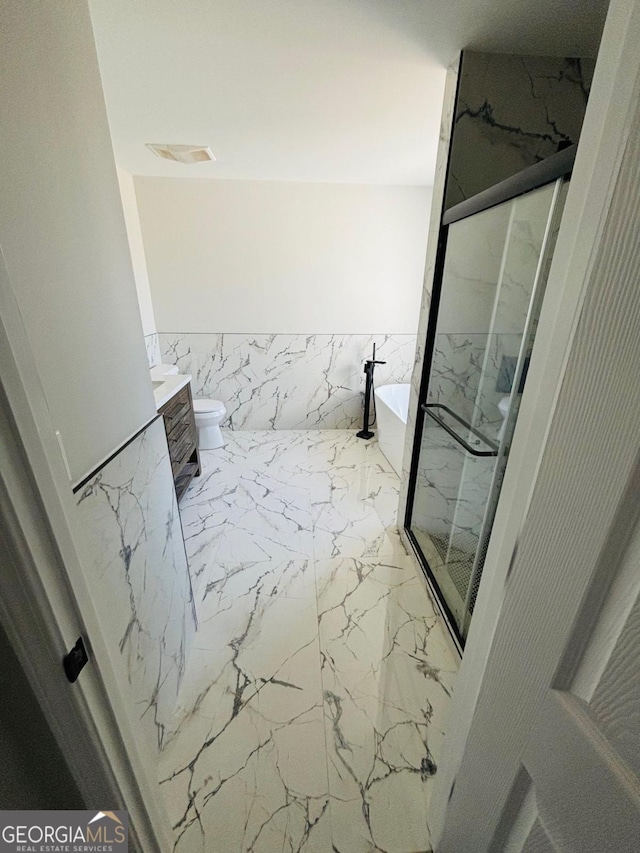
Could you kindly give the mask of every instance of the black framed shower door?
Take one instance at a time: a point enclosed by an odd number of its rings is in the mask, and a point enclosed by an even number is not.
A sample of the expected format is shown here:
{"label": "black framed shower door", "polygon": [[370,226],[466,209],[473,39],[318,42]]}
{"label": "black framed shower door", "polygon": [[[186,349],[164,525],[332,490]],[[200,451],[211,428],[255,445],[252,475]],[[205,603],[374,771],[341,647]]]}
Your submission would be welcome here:
{"label": "black framed shower door", "polygon": [[460,650],[464,647],[476,598],[534,341],[546,280],[575,153],[573,146],[445,212],[440,232],[411,467],[405,528]]}

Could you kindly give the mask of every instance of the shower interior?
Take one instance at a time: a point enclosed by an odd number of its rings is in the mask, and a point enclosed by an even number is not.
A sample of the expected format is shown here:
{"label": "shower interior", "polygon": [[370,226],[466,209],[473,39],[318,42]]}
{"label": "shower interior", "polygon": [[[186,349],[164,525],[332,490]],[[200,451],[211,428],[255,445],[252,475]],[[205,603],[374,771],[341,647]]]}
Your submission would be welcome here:
{"label": "shower interior", "polygon": [[409,508],[409,533],[461,647],[464,643],[471,619],[533,345],[548,270],[568,183],[563,176],[544,185],[457,219],[447,225],[440,286],[434,294],[430,334],[432,353],[430,368],[421,393],[421,422],[414,456],[412,499]]}

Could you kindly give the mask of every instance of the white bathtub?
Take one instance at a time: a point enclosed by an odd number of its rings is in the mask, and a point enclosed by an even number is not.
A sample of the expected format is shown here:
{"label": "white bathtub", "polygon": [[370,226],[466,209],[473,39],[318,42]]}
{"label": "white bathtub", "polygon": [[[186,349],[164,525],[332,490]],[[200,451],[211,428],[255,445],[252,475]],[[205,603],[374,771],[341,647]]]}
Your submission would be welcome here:
{"label": "white bathtub", "polygon": [[377,417],[378,440],[380,448],[398,475],[401,475],[409,400],[410,385],[406,383],[385,385],[375,389],[375,397]]}

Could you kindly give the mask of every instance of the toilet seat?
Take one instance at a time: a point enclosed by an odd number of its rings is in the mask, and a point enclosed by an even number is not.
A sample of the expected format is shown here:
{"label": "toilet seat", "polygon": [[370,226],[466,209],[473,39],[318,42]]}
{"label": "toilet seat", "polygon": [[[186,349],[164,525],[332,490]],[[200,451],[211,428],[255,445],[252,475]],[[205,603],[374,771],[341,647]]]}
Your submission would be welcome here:
{"label": "toilet seat", "polygon": [[212,399],[195,399],[193,402],[194,412],[197,414],[215,414],[225,412],[225,406],[221,401]]}

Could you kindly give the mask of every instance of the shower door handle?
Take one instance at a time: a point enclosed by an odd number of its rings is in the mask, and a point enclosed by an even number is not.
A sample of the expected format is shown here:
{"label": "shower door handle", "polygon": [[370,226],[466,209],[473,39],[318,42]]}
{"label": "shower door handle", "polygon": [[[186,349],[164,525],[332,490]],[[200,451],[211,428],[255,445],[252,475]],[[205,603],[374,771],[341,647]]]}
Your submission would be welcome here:
{"label": "shower door handle", "polygon": [[[433,404],[423,403],[421,406],[422,411],[430,417],[470,454],[477,457],[493,457],[497,456],[499,450],[498,446],[473,427],[448,407],[442,404]],[[482,451],[473,447],[442,420],[432,409],[442,409],[485,443],[492,450],[486,451]]]}

